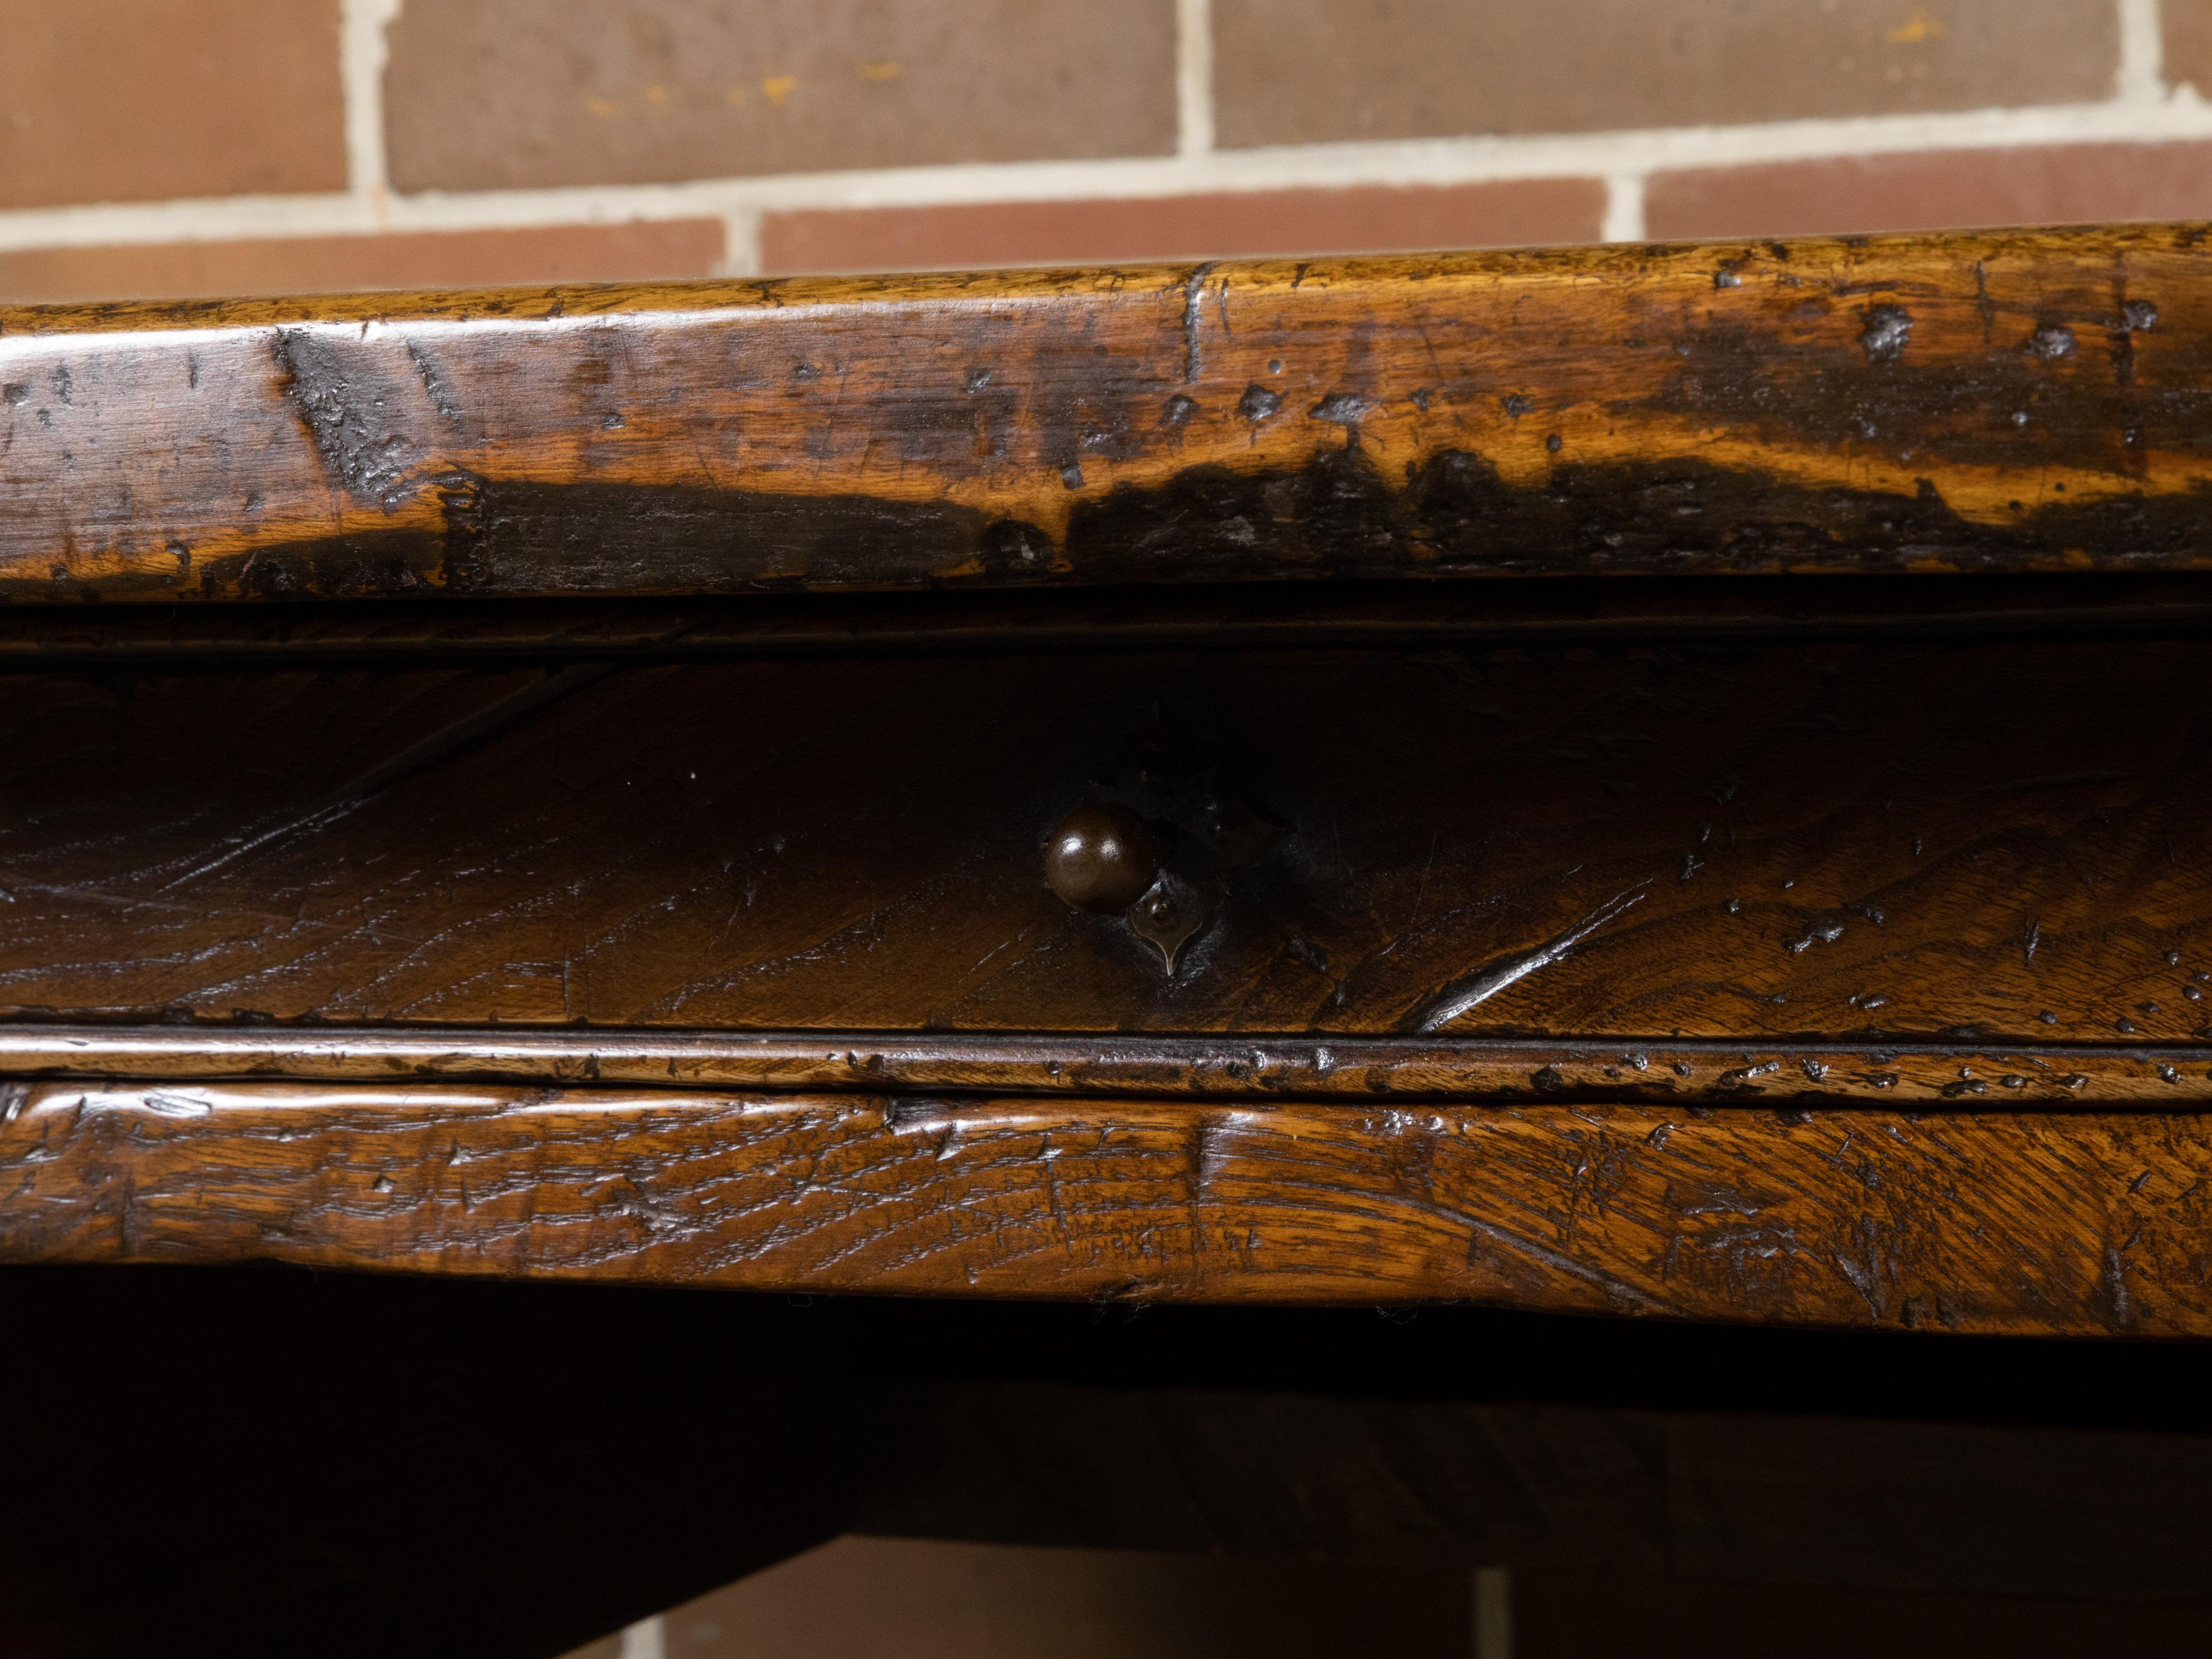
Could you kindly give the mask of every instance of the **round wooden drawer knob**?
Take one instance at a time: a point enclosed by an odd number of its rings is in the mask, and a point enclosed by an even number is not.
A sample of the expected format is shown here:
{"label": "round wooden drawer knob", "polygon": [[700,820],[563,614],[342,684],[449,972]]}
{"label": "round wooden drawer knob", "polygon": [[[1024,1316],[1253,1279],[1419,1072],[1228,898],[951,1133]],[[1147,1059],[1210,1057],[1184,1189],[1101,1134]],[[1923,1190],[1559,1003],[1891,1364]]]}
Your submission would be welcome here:
{"label": "round wooden drawer knob", "polygon": [[1054,828],[1045,850],[1045,877],[1053,891],[1078,909],[1101,914],[1121,914],[1152,885],[1158,875],[1157,845],[1144,819],[1126,807],[1093,802],[1078,808]]}

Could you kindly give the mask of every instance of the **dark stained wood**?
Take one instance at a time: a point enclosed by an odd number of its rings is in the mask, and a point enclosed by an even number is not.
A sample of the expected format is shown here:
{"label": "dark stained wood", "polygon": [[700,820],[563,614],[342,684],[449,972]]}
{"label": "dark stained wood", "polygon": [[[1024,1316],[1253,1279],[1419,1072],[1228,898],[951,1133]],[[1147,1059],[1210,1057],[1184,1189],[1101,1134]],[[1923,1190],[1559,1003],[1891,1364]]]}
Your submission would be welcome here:
{"label": "dark stained wood", "polygon": [[[1143,1390],[1027,1382],[923,1382],[899,1396],[934,1432],[887,1435],[863,1462],[855,1529],[869,1533],[1205,1553],[1234,1549],[1419,1560],[1442,1558],[1589,1575],[1602,1561],[1607,1595],[1621,1575],[1809,1584],[2102,1601],[2212,1596],[2212,1440],[2199,1433],[2100,1432],[1705,1409],[1668,1412],[1436,1398],[1456,1384],[1432,1382],[1425,1398],[1346,1400],[1310,1392],[1174,1385]],[[1797,1397],[1808,1359],[1849,1366],[1856,1354],[1751,1356],[1770,1396]],[[1498,1364],[1495,1340],[1463,1346],[1486,1368]],[[1376,1342],[1375,1332],[1329,1332],[1315,1339]],[[1541,1329],[1498,1334],[1541,1341],[1561,1334]]]}
{"label": "dark stained wood", "polygon": [[488,601],[454,598],[424,605],[372,601],[192,607],[0,607],[0,672],[88,666],[264,666],[442,662],[695,661],[732,658],[837,659],[878,655],[1091,653],[1163,648],[1237,651],[1303,646],[1413,647],[1512,643],[1695,642],[1784,638],[1807,642],[1886,636],[1964,638],[2212,634],[2212,596],[2194,576],[2072,574],[2008,578],[1798,576],[1784,584],[1696,577],[1612,579],[1601,583],[1536,578],[1492,584],[1397,583],[1265,584],[1030,592],[769,596],[719,601]]}
{"label": "dark stained wood", "polygon": [[0,1077],[94,1079],[535,1082],[593,1085],[1058,1097],[1419,1102],[1574,1099],[1681,1106],[1858,1103],[1895,1109],[1933,1102],[2001,1109],[2198,1109],[2212,1099],[2212,1055],[2202,1045],[2130,1048],[2051,1044],[1973,1048],[1942,1044],[1765,1046],[1676,1040],[1610,1048],[1527,1040],[1435,1037],[1075,1037],[947,1034],[530,1031],[526,1030],[71,1027],[21,1025],[0,1029]]}
{"label": "dark stained wood", "polygon": [[[2179,636],[1567,646],[1442,650],[972,655],[775,663],[535,665],[74,674],[14,678],[0,727],[0,1006],[17,1019],[555,1025],[781,1032],[1378,1036],[1422,1031],[1637,1046],[1685,1038],[1739,1044],[2187,1045],[2203,1032],[2212,965],[2212,692],[2198,640]],[[1126,921],[1073,912],[1046,885],[1041,854],[1050,828],[1086,799],[1121,800],[1161,824],[1164,861],[1200,889],[1201,925],[1175,960]]]}
{"label": "dark stained wood", "polygon": [[2201,227],[2142,227],[1049,272],[0,311],[0,592],[17,599],[600,594],[1553,572],[2196,568],[2209,561],[2202,480],[2212,427],[2212,289]]}
{"label": "dark stained wood", "polygon": [[2212,1124],[2198,1113],[1773,1112],[1566,1104],[1490,1109],[1036,1103],[499,1088],[491,1085],[15,1085],[0,1134],[0,1257],[14,1261],[292,1261],[325,1267],[760,1288],[1132,1299],[1349,1303],[1469,1299],[1539,1310],[2018,1334],[2212,1334]]}
{"label": "dark stained wood", "polygon": [[[286,1653],[331,1608],[319,1651],[547,1652],[846,1527],[939,1536],[1400,1556],[2013,1595],[2203,1595],[2211,1528],[2196,1347],[2033,1337],[2212,1337],[2212,232],[2149,228],[1,313],[0,1328],[30,1334],[9,1396],[32,1434],[0,1514],[0,1649]],[[214,1326],[168,1294],[202,1268],[245,1309],[255,1286],[351,1287],[319,1335],[277,1299]],[[193,1513],[128,1563],[100,1548],[150,1456]],[[1134,1382],[1109,1340],[1144,1319],[1224,1322]],[[1385,1377],[1373,1307],[1416,1304],[1448,1334]],[[458,1311],[563,1299],[555,1341]],[[609,1486],[643,1495],[617,1548],[569,1549],[579,1524],[623,1513]],[[1762,1325],[1951,1333],[1942,1347]],[[1267,1376],[1247,1320],[1297,1326]],[[20,1286],[69,1280],[55,1307],[25,1317]],[[171,1614],[149,1634],[117,1573]]]}
{"label": "dark stained wood", "polygon": [[0,598],[39,601],[0,617],[0,1255],[19,1261],[190,1259],[927,1294],[1361,1302],[1471,1297],[1527,1308],[2008,1332],[2212,1334],[2204,1103],[2212,1097],[2212,727],[2204,470],[2212,435],[2212,252],[2197,227],[2193,226],[1003,275],[0,312]]}

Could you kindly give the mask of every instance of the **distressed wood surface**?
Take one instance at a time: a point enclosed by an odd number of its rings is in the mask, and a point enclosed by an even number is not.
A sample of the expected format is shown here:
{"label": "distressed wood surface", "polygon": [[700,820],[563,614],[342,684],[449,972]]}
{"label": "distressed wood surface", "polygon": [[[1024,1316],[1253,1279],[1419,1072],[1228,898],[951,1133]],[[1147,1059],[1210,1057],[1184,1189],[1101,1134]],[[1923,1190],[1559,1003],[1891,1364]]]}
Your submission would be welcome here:
{"label": "distressed wood surface", "polygon": [[404,1089],[266,1085],[13,1085],[0,1118],[0,1257],[16,1261],[287,1261],[334,1267],[919,1294],[1330,1303],[1470,1299],[1536,1310],[2009,1333],[2212,1334],[2212,1131],[2200,1115],[1702,1111],[1592,1105],[1401,1109],[678,1094],[420,1085]]}
{"label": "distressed wood surface", "polygon": [[2197,568],[2209,560],[2203,477],[2212,434],[2212,271],[2201,227],[2138,228],[1563,250],[1053,272],[0,311],[0,593],[19,600],[729,592],[763,590],[1545,572]]}
{"label": "distressed wood surface", "polygon": [[2212,1099],[2212,1050],[2201,1044],[2159,1048],[1810,1043],[1776,1046],[1680,1041],[1607,1048],[1525,1040],[1384,1037],[1084,1037],[953,1034],[533,1031],[428,1028],[358,1030],[84,1027],[0,1026],[0,1077],[160,1080],[445,1081],[1112,1097],[1178,1096],[1270,1102],[1288,1099],[1401,1103],[1561,1099],[1698,1105],[1963,1103],[1972,1108],[2198,1109]]}
{"label": "distressed wood surface", "polygon": [[[1498,1036],[1605,1042],[2181,1046],[2199,1040],[2212,973],[2212,689],[2195,638],[1765,642],[1441,651],[1056,653],[814,662],[314,668],[260,672],[91,672],[15,678],[0,727],[0,1010],[17,1019],[119,1022],[520,1024],[771,1031]],[[1065,813],[1102,794],[1159,816],[1170,862],[1216,885],[1174,969],[1123,920],[1073,911],[1044,884],[1041,848]]]}
{"label": "distressed wood surface", "polygon": [[2195,227],[2132,228],[1005,275],[0,312],[0,599],[268,601],[255,605],[21,605],[0,630],[0,1258],[21,1261],[262,1261],[452,1273],[929,1294],[1354,1303],[1471,1299],[1535,1310],[2010,1333],[2212,1334],[2212,693],[2202,672],[2212,550],[2212,255]]}

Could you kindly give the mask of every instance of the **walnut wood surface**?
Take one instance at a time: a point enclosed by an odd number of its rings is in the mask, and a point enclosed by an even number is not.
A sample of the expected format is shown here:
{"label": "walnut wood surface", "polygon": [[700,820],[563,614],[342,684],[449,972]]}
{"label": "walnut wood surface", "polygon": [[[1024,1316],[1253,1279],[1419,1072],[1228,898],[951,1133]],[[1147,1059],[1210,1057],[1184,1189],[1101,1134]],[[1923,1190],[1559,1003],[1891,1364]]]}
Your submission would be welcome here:
{"label": "walnut wood surface", "polygon": [[[1381,652],[1047,653],[813,662],[532,665],[18,677],[0,724],[0,1006],[17,1019],[561,1025],[762,1031],[1406,1035],[1745,1044],[2185,1045],[2199,1036],[2212,968],[2211,693],[2198,641],[2179,638],[1925,640]],[[1069,809],[1144,765],[1156,714],[1198,777],[1215,777],[1280,826],[1170,973],[1122,921],[1072,911],[1043,882],[1042,838]]]}
{"label": "walnut wood surface", "polygon": [[436,1028],[344,1030],[17,1026],[0,1029],[0,1077],[214,1080],[537,1082],[588,1085],[1022,1095],[1091,1098],[1186,1096],[1211,1099],[1393,1102],[1576,1099],[1677,1105],[1962,1103],[1971,1108],[2198,1109],[2212,1099],[2212,1054],[2201,1045],[2135,1048],[2052,1044],[1971,1048],[1951,1044],[1760,1046],[1676,1041],[1607,1048],[1514,1039],[1109,1036],[1098,1038],[956,1034],[587,1032]]}
{"label": "walnut wood surface", "polygon": [[2200,1114],[1773,1113],[1560,1104],[1501,1109],[1006,1103],[541,1090],[449,1085],[390,1088],[254,1085],[15,1085],[0,1134],[0,1255],[16,1261],[289,1261],[321,1266],[792,1289],[1228,1301],[1390,1302],[1470,1298],[1534,1309],[1994,1332],[2212,1334],[2212,1133]]}
{"label": "walnut wood surface", "polygon": [[0,592],[23,599],[722,592],[763,589],[1555,572],[2198,568],[2209,560],[2202,479],[2212,427],[2212,296],[2203,228],[2146,228],[1548,251],[1098,270],[0,311]]}
{"label": "walnut wood surface", "polygon": [[[1357,1303],[1472,1298],[1529,1309],[2021,1333],[2212,1334],[2212,690],[2203,676],[2212,408],[2212,256],[2198,228],[2142,228],[1049,273],[0,312],[0,599],[270,602],[16,607],[0,640],[0,1259],[260,1261],[472,1274],[931,1294]],[[1144,854],[1107,896],[1044,871],[1053,826],[1111,819]]]}

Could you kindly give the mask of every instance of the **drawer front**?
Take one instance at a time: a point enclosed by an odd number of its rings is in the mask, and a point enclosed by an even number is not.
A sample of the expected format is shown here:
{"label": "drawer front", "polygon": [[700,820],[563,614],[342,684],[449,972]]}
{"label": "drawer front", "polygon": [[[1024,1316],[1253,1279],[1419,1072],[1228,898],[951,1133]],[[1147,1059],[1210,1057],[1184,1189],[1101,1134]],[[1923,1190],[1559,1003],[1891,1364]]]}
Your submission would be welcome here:
{"label": "drawer front", "polygon": [[1151,651],[576,666],[146,670],[14,676],[0,776],[0,994],[17,1019],[911,1032],[1536,1037],[1620,1042],[1898,1042],[2188,1045],[2202,1027],[2212,949],[2210,685],[2191,640],[2087,638],[1386,650]]}

